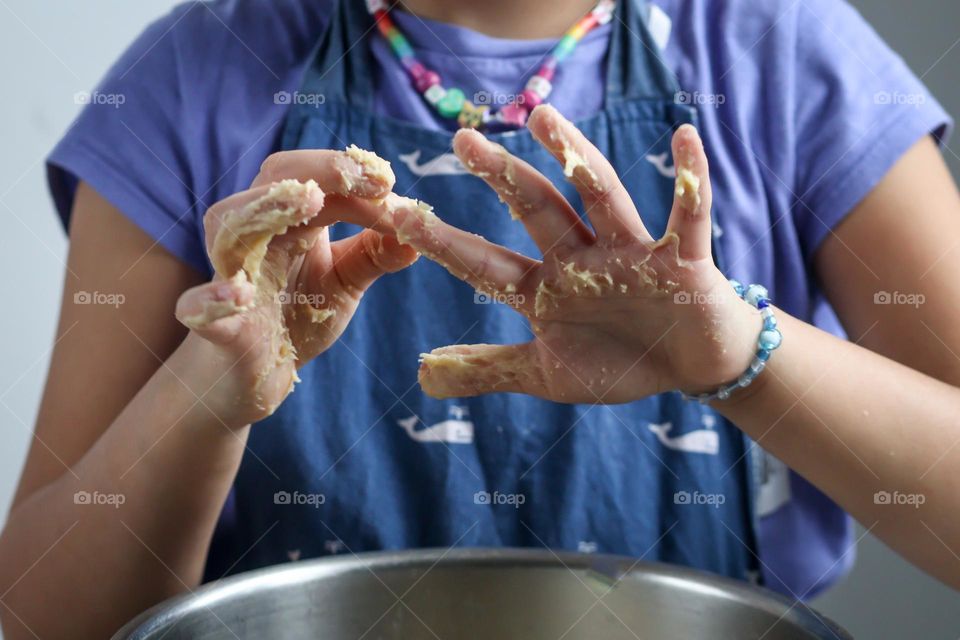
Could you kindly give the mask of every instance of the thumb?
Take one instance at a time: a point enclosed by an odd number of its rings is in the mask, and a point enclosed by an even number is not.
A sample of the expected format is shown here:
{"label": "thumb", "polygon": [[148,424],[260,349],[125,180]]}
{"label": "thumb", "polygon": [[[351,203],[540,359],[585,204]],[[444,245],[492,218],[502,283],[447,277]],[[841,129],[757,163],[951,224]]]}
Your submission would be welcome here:
{"label": "thumb", "polygon": [[353,236],[330,244],[333,261],[333,269],[342,287],[349,293],[362,293],[378,278],[386,273],[396,272],[412,264],[418,259],[419,255],[412,247],[400,244],[393,236],[385,236],[373,230],[367,229]]}
{"label": "thumb", "polygon": [[546,389],[543,383],[543,377],[534,357],[532,342],[518,345],[458,345],[439,348],[421,356],[421,363],[418,376],[421,387],[426,394],[436,399],[467,397],[499,392],[517,392],[546,398]]}
{"label": "thumb", "polygon": [[688,260],[697,260],[711,257],[712,226],[710,213],[712,204],[712,193],[708,163],[702,141],[695,127],[691,125],[682,125],[674,135],[672,143],[674,162],[677,172],[674,202],[666,231],[676,233],[680,240],[679,257]]}
{"label": "thumb", "polygon": [[207,340],[215,344],[224,345],[233,340],[241,330],[244,320],[243,313],[253,305],[256,289],[246,278],[245,274],[241,269],[231,280],[216,281],[203,284],[185,291],[178,300],[175,313],[178,321]]}

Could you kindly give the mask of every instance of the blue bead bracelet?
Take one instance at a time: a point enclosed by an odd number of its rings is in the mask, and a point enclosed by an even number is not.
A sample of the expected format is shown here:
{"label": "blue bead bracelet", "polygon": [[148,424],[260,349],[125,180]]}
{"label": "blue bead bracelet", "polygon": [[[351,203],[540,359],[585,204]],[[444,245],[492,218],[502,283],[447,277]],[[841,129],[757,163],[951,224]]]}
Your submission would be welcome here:
{"label": "blue bead bracelet", "polygon": [[782,335],[777,326],[777,321],[773,313],[767,289],[761,285],[753,284],[746,286],[735,280],[730,279],[730,283],[738,295],[748,303],[760,310],[763,324],[757,343],[757,350],[751,363],[744,373],[736,380],[722,386],[714,392],[695,395],[682,394],[685,399],[705,403],[715,400],[727,400],[735,390],[749,386],[764,369],[773,351],[777,349],[782,343]]}

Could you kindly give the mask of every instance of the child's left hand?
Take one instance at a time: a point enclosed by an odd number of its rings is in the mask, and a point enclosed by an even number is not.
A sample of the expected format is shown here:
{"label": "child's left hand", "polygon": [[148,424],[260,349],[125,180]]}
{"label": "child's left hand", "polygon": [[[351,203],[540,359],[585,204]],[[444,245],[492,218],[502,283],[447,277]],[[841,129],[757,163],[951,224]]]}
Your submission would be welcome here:
{"label": "child's left hand", "polygon": [[540,262],[450,226],[423,209],[401,208],[394,215],[398,238],[444,266],[457,277],[507,303],[529,318],[535,339],[523,345],[459,345],[440,348],[423,357],[419,379],[426,393],[436,397],[463,397],[495,392],[518,392],[567,403],[623,403],[677,388],[692,393],[710,390],[739,376],[747,367],[755,350],[761,322],[758,313],[738,297],[711,259],[711,192],[707,162],[700,137],[692,126],[681,127],[673,138],[673,154],[678,173],[675,201],[664,238],[654,241],[611,165],[583,135],[552,108],[538,107],[530,117],[529,130],[560,161],[579,192],[594,230],[587,227],[555,187],[539,172],[474,131],[460,131],[453,146],[464,165],[494,188],[527,229],[544,255]]}

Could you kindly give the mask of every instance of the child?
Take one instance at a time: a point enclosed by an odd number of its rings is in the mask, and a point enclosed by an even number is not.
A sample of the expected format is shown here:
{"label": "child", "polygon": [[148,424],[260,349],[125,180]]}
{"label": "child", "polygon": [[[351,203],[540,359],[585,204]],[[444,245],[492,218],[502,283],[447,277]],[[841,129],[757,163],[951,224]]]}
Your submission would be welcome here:
{"label": "child", "polygon": [[[348,0],[223,0],[182,5],[148,29],[110,72],[98,92],[125,96],[122,109],[89,106],[50,157],[50,188],[72,238],[60,332],[30,455],[0,548],[0,580],[7,637],[104,637],[143,608],[212,578],[299,558],[394,548],[510,545],[593,551],[691,565],[806,599],[836,581],[853,562],[849,512],[904,556],[949,584],[960,585],[957,475],[960,335],[949,314],[960,301],[957,282],[960,200],[936,147],[951,122],[921,84],[847,4],[823,1],[750,3],[739,0],[586,2],[406,0],[402,7]],[[124,294],[120,308],[73,302],[90,291]]]}

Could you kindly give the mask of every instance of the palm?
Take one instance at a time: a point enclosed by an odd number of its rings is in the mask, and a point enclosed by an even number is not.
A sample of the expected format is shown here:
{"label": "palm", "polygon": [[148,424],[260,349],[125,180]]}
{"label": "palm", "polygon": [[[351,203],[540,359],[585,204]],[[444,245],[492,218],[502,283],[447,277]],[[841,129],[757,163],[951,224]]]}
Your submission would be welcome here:
{"label": "palm", "polygon": [[552,111],[536,110],[530,121],[531,131],[563,162],[574,165],[573,177],[597,234],[587,228],[558,192],[540,173],[474,133],[458,134],[454,147],[466,167],[484,178],[518,214],[544,254],[539,262],[458,230],[417,209],[402,213],[397,219],[399,236],[480,290],[506,301],[529,318],[535,339],[524,345],[470,345],[439,348],[422,359],[421,383],[429,394],[444,397],[517,390],[561,402],[620,403],[672,389],[711,387],[741,374],[752,346],[742,339],[744,326],[753,320],[713,263],[710,254],[709,185],[703,151],[691,127],[674,139],[676,166],[683,167],[668,233],[657,242],[650,237],[611,167],[578,131]]}
{"label": "palm", "polygon": [[[678,259],[675,242],[655,243],[637,242],[611,250],[592,247],[564,257],[549,251],[533,280],[546,283],[533,289],[533,308],[522,307],[529,317],[534,336],[534,355],[550,398],[570,402],[594,402],[617,403],[675,388],[676,382],[668,373],[673,366],[692,371],[708,371],[717,364],[717,342],[702,328],[702,313],[691,305],[676,305],[686,292],[711,290],[715,282],[724,282],[711,262],[689,263]],[[673,362],[675,353],[688,350],[697,355],[688,363]],[[698,334],[697,349],[678,349],[678,337],[687,343]],[[687,378],[686,371],[679,371],[680,377]],[[575,269],[563,265],[578,265]]]}

